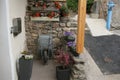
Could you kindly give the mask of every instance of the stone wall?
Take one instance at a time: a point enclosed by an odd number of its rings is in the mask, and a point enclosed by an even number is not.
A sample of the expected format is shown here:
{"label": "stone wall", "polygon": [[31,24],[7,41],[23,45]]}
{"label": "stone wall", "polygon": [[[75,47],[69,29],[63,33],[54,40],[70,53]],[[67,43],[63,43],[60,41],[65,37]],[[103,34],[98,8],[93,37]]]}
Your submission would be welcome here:
{"label": "stone wall", "polygon": [[33,54],[35,54],[37,50],[37,41],[38,35],[41,29],[40,29],[42,25],[43,24],[39,24],[39,26],[36,26],[34,22],[28,20],[27,19],[25,23],[26,27],[25,25],[26,37],[26,41],[28,50]]}
{"label": "stone wall", "polygon": [[[76,32],[76,29],[75,31],[77,24],[76,20],[75,23],[72,19],[72,22],[69,17],[71,16],[69,16],[64,18],[64,19],[60,17],[60,21],[56,22],[51,22],[45,21],[47,22],[43,21],[32,21],[30,20],[31,10],[30,12],[27,8],[26,12],[25,23],[26,40],[26,42],[28,50],[29,51],[33,54],[36,55],[38,50],[38,38],[40,34],[52,34],[52,41],[53,45],[52,43],[54,49],[56,49],[56,47],[62,44],[60,41],[61,38],[65,30],[66,31],[71,30]],[[33,0],[28,0],[29,5],[28,3],[29,7],[31,4],[30,5],[31,1]],[[62,5],[66,5],[66,2],[61,2],[60,0],[60,2],[64,4]],[[72,27],[75,27],[71,29],[70,29],[72,25]],[[52,31],[51,29],[52,27]],[[30,3],[29,2],[30,1]]]}
{"label": "stone wall", "polygon": [[51,34],[51,29],[50,24],[52,27],[52,32],[53,40],[52,38],[54,49],[58,46],[62,44],[60,41],[60,39],[63,35],[64,31],[73,31],[74,33],[78,33],[76,32],[77,28],[77,24],[76,20],[75,22],[71,19],[69,17],[69,21],[67,22],[49,22],[51,23],[47,22],[49,23],[45,22],[34,22],[29,20],[29,16],[26,16],[25,19],[25,26],[26,24],[25,28],[26,34],[26,39],[27,47],[28,49],[31,53],[36,55],[37,54],[38,44],[38,36],[41,34]]}
{"label": "stone wall", "polygon": [[120,0],[113,0],[115,3],[115,8],[114,6],[113,10],[112,23],[111,22],[112,27],[118,28],[118,26],[120,30]]}
{"label": "stone wall", "polygon": [[[26,20],[25,25],[26,25],[25,29],[26,33],[26,37],[27,47],[30,52],[32,52],[32,54],[37,54],[38,42],[38,36],[41,34],[51,34],[50,24],[51,26],[52,24],[52,29],[53,39],[54,43],[56,43],[57,44],[59,40],[58,39],[58,35],[59,37],[61,33],[62,35],[62,31],[60,27],[58,22],[53,23],[39,22],[34,22],[30,21],[26,16]],[[65,25],[61,26],[62,27]],[[54,45],[55,47],[55,44]]]}
{"label": "stone wall", "polygon": [[[54,42],[52,43],[57,43],[52,45],[54,45],[55,48],[57,44],[58,43],[60,42],[58,42],[59,40],[58,36],[61,36],[58,34],[62,34],[62,32],[61,28],[65,27],[65,24],[64,26],[65,23],[60,23],[61,25],[60,27],[59,22],[54,22],[50,23],[52,22],[38,21],[31,21],[30,18],[32,12],[33,14],[34,13],[34,9],[33,12],[31,11],[33,10],[29,10],[28,6],[33,6],[34,1],[32,0],[27,0],[28,2],[28,3],[26,11],[25,23],[26,27],[25,25],[26,38],[26,42],[28,50],[29,51],[33,54],[35,54],[36,56],[38,49],[38,36],[41,34],[49,34],[47,35],[52,34],[53,34],[52,37],[53,35],[53,40]],[[53,2],[50,4],[54,5]],[[64,5],[67,3],[63,2]],[[51,31],[51,27],[52,25],[52,29]],[[62,3],[61,1],[60,3]],[[42,10],[44,10],[43,8]]]}
{"label": "stone wall", "polygon": [[100,18],[102,18],[106,19],[107,15],[107,0],[101,0],[100,5],[100,10],[99,15],[100,13]]}
{"label": "stone wall", "polygon": [[[112,22],[111,24],[113,28],[114,26],[115,28],[120,27],[120,16],[119,18],[120,10],[120,0],[113,0],[115,4],[115,7],[113,9]],[[101,0],[102,5],[100,7],[100,18],[102,18],[106,19],[107,17],[107,0]]]}

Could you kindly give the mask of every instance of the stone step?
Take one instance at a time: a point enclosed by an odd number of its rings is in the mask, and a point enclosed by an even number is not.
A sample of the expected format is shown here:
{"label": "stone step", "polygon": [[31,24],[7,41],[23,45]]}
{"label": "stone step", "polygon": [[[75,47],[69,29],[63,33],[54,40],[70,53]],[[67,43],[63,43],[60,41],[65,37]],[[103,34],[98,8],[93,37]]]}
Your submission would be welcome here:
{"label": "stone step", "polygon": [[84,68],[85,66],[81,64],[76,64],[72,67],[75,69],[79,71],[84,71]]}
{"label": "stone step", "polygon": [[84,66],[85,61],[81,58],[72,56],[74,61],[75,61],[75,63],[83,64]]}
{"label": "stone step", "polygon": [[96,36],[94,37],[98,36],[111,35],[112,35],[112,33],[106,29],[106,21],[103,19],[97,19],[87,18],[86,21],[87,27],[89,28],[92,35],[92,36]]}
{"label": "stone step", "polygon": [[81,80],[86,80],[86,76],[85,73],[82,73],[78,75],[75,74],[73,72],[71,78],[74,80],[78,79]]}

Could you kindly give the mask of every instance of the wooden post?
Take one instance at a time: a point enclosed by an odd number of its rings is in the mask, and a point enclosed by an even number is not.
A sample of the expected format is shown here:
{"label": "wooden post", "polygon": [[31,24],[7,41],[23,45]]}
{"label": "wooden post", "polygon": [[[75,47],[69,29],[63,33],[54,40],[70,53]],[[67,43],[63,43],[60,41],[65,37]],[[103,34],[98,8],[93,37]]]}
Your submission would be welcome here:
{"label": "wooden post", "polygon": [[80,53],[78,54],[83,53],[84,47],[84,33],[85,31],[84,32],[85,28],[86,12],[86,0],[77,0],[79,1],[78,4],[78,24],[77,37],[77,44],[76,49],[77,53]]}

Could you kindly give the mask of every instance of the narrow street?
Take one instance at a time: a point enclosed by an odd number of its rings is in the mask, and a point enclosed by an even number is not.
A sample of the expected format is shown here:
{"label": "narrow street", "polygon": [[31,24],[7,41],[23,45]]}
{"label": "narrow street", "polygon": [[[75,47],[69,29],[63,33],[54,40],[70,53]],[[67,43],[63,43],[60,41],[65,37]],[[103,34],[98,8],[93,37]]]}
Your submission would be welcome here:
{"label": "narrow street", "polygon": [[56,65],[53,60],[49,60],[48,62],[49,63],[45,65],[43,64],[42,64],[40,60],[34,60],[33,66],[32,77],[31,75],[31,80],[56,80],[56,71],[55,73],[56,69],[55,70],[56,66]]}

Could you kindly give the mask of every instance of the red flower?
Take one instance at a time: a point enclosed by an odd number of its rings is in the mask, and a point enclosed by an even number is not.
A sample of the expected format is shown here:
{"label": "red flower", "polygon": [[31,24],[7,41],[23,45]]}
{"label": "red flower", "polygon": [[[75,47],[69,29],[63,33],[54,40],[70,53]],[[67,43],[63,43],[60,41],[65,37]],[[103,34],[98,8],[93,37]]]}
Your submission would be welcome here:
{"label": "red flower", "polygon": [[60,9],[61,7],[62,6],[58,3],[60,2],[54,2],[55,5],[57,9]]}
{"label": "red flower", "polygon": [[36,14],[35,12],[35,17],[40,17],[41,15],[38,11]]}
{"label": "red flower", "polygon": [[55,15],[55,11],[54,13],[53,11],[49,13],[48,16],[50,18],[54,17]]}
{"label": "red flower", "polygon": [[74,62],[72,58],[69,53],[67,53],[61,50],[57,50],[55,59],[58,60],[56,61],[63,65],[63,67],[66,67],[70,65],[70,64],[74,64]]}
{"label": "red flower", "polygon": [[47,8],[46,7],[46,3],[43,4],[43,9]]}

